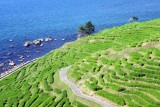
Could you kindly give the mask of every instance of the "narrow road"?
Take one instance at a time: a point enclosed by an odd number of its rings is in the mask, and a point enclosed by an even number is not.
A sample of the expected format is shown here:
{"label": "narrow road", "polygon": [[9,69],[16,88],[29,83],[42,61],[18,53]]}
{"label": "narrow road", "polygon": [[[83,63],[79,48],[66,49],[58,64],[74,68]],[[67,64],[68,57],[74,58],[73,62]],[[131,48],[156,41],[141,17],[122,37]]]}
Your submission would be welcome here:
{"label": "narrow road", "polygon": [[60,70],[60,79],[65,83],[70,86],[70,87],[72,90],[76,95],[81,97],[92,101],[97,103],[98,104],[102,105],[104,107],[113,107],[115,106],[106,103],[100,100],[90,96],[83,94],[81,90],[75,85],[77,84],[75,84],[71,81],[69,80],[66,74],[69,68],[70,67],[67,67]]}

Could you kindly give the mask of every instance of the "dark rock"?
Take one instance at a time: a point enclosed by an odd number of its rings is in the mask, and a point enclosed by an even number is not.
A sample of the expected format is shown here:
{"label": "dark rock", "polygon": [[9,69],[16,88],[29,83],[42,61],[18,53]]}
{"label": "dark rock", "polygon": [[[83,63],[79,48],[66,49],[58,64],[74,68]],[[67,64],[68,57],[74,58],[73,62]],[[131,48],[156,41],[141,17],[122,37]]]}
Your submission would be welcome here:
{"label": "dark rock", "polygon": [[34,43],[32,42],[29,41],[25,42],[23,46],[27,47],[31,45],[32,44]]}

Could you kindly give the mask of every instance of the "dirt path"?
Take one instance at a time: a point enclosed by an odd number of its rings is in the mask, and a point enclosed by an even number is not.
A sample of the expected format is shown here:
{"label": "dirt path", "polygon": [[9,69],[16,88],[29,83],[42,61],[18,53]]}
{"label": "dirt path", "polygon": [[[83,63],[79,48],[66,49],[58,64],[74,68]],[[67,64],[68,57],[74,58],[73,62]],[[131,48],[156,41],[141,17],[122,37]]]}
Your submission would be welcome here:
{"label": "dirt path", "polygon": [[81,90],[78,88],[77,88],[76,84],[75,84],[71,81],[69,80],[66,74],[69,68],[70,67],[67,67],[60,70],[60,79],[65,83],[70,86],[70,87],[72,90],[76,95],[81,97],[92,101],[97,103],[98,104],[102,105],[104,107],[115,107],[113,105],[109,104],[106,103],[100,100],[90,96],[83,94]]}

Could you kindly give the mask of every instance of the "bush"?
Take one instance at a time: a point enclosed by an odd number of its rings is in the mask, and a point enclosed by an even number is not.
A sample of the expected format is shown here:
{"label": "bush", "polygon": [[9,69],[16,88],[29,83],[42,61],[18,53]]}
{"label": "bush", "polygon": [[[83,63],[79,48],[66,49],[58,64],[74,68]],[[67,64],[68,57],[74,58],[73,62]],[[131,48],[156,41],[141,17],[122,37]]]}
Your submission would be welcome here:
{"label": "bush", "polygon": [[84,37],[90,35],[94,32],[95,28],[95,26],[91,23],[93,22],[89,21],[85,23],[87,24],[85,26],[81,25],[83,26],[79,26],[78,31],[80,33],[79,38],[82,37]]}

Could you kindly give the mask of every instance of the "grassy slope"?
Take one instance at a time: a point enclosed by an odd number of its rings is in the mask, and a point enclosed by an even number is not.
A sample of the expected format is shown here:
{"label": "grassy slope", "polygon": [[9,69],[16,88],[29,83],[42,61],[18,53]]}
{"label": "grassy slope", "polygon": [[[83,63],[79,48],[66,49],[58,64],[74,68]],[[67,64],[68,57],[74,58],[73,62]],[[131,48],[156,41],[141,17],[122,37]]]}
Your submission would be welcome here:
{"label": "grassy slope", "polygon": [[[0,82],[0,106],[5,106],[10,107],[11,105],[15,107],[20,105],[20,107],[25,106],[25,107],[30,106],[34,107],[38,105],[42,106],[57,106],[61,107],[63,105],[67,107],[69,106],[73,106],[74,102],[70,97],[70,92],[66,92],[67,89],[57,89],[57,86],[53,87],[56,82],[54,80],[55,76],[55,72],[57,72],[60,68],[72,65],[76,66],[77,65],[85,62],[84,60],[91,56],[96,55],[96,60],[99,60],[101,54],[105,55],[105,50],[109,49],[110,52],[121,52],[120,56],[123,58],[123,53],[127,53],[126,50],[131,48],[140,47],[144,43],[142,42],[156,41],[160,38],[160,34],[159,30],[160,26],[160,19],[142,23],[137,23],[125,25],[121,27],[117,27],[110,29],[104,30],[92,36],[75,41],[71,43],[68,43],[61,48],[51,52],[47,55],[42,57],[35,62],[30,64],[26,67],[25,67],[8,77],[1,81]],[[69,72],[69,75],[74,75],[72,79],[78,81],[83,80],[83,74],[82,72],[77,73],[74,67],[74,71]],[[131,92],[125,89],[125,92],[128,99],[123,102],[130,106],[130,103],[128,103],[130,100],[137,103],[134,104],[136,105],[140,104],[134,100],[137,98],[136,94],[131,97],[127,95]],[[108,92],[108,88],[105,89],[100,87],[100,91],[95,92],[103,97],[107,96],[101,95],[102,91]],[[101,70],[99,66],[95,65],[97,72]],[[114,58],[112,63],[111,61],[109,64],[115,63],[116,61]],[[120,83],[124,81],[122,80],[117,83],[120,87]],[[108,57],[114,57],[114,54]],[[120,96],[116,97],[122,100]],[[108,76],[109,80],[112,81],[112,78],[109,78]],[[112,91],[112,89],[109,89],[109,92]],[[87,75],[84,80],[88,78]],[[153,104],[160,104],[156,102]],[[107,98],[111,100],[113,98]],[[144,102],[148,102],[145,99]],[[112,94],[111,92],[107,94]],[[149,98],[153,100],[152,97]],[[124,105],[123,103],[119,105]],[[115,100],[114,102],[118,103]],[[121,75],[119,78],[121,79]],[[85,84],[89,84],[89,82]],[[159,88],[159,84],[157,84]],[[129,63],[131,62],[126,62]],[[105,76],[107,79],[106,75]],[[106,86],[109,87],[111,86]]]}

